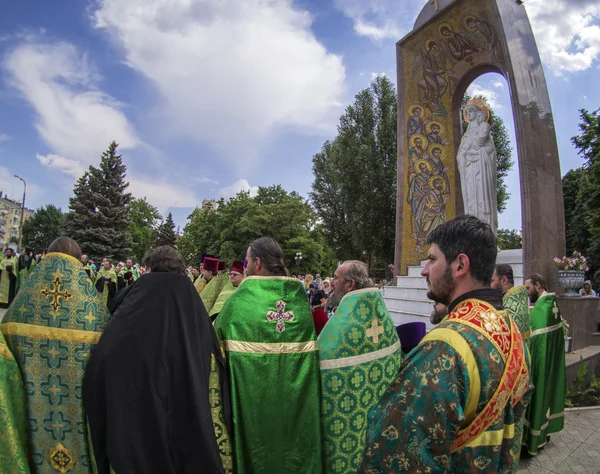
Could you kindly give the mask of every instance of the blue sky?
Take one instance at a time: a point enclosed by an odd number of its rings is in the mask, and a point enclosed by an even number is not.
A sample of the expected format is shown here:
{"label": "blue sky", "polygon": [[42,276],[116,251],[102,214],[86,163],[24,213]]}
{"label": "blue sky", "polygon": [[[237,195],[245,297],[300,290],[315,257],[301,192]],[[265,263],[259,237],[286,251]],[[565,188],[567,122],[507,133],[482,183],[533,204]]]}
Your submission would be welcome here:
{"label": "blue sky", "polygon": [[[205,198],[227,197],[240,190],[275,184],[307,196],[312,182],[311,159],[325,141],[335,136],[338,117],[360,89],[367,87],[374,74],[385,74],[395,81],[395,42],[407,33],[425,2],[421,0],[132,0],[64,0],[60,2],[2,2],[0,14],[0,190],[19,199],[23,185],[12,176],[16,173],[28,180],[28,208],[53,203],[65,209],[75,180],[88,165],[97,163],[111,139],[120,143],[134,196],[145,197],[164,213],[172,211],[178,224],[183,226],[190,211]],[[582,164],[569,141],[577,132],[579,108],[600,108],[600,93],[597,79],[600,51],[600,6],[591,0],[528,0],[526,4],[544,62],[557,130],[563,173]],[[490,75],[479,78],[471,91],[486,95],[514,135],[506,82],[500,76]],[[507,184],[512,195],[507,211],[499,217],[500,228],[520,228],[519,175],[516,164]]]}

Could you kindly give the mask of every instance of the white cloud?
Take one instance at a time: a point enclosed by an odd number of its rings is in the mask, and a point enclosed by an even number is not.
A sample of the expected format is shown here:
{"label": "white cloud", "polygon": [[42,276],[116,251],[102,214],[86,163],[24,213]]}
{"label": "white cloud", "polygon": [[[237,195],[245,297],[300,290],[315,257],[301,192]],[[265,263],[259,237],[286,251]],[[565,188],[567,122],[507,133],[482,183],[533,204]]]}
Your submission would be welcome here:
{"label": "white cloud", "polygon": [[[4,196],[16,201],[21,202],[23,193],[23,183],[13,175],[20,174],[27,182],[27,175],[22,174],[22,170],[13,169],[12,171],[5,167],[0,166],[0,190]],[[26,207],[31,208],[40,205],[40,198],[43,197],[43,193],[40,187],[28,180],[27,185]]]}
{"label": "white cloud", "polygon": [[7,134],[3,133],[0,133],[0,143],[10,140],[11,137]]}
{"label": "white cloud", "polygon": [[334,131],[340,111],[345,75],[341,57],[328,52],[311,31],[311,19],[308,13],[293,6],[292,0],[112,0],[99,0],[91,18],[95,26],[106,31],[123,50],[125,63],[151,81],[159,92],[161,127],[173,135],[180,135],[209,144],[238,166],[247,167],[251,165],[260,147],[277,126],[289,126],[308,131]]}
{"label": "white cloud", "polygon": [[218,195],[226,200],[236,196],[240,192],[244,191],[249,193],[250,197],[254,197],[258,192],[258,186],[251,186],[246,179],[240,179],[229,186],[219,189]]}
{"label": "white cloud", "polygon": [[36,157],[42,165],[59,170],[71,176],[76,179],[80,177],[84,173],[85,167],[80,162],[54,154],[43,155],[37,154]]}
{"label": "white cloud", "polygon": [[101,154],[112,140],[118,141],[122,150],[134,148],[140,144],[133,127],[128,121],[121,109],[121,104],[98,88],[99,77],[85,55],[80,53],[75,46],[68,43],[61,42],[53,44],[24,43],[9,53],[4,63],[10,83],[32,107],[36,114],[35,126],[38,133],[47,145],[56,155],[47,155],[45,164],[55,167],[69,169],[73,168],[64,166],[66,160],[86,165],[97,163]]}
{"label": "white cloud", "polygon": [[352,20],[355,33],[359,36],[366,37],[376,42],[384,40],[399,40],[412,29],[416,16],[425,2],[418,0],[406,0],[399,2],[395,0],[334,0],[334,4],[344,15]]}
{"label": "white cloud", "polygon": [[505,84],[502,80],[498,79],[497,80],[493,80],[491,81],[491,85],[495,88],[501,89],[504,88]]}
{"label": "white cloud", "polygon": [[139,198],[147,197],[148,201],[159,209],[163,215],[169,208],[189,208],[196,207],[199,203],[198,199],[192,191],[180,185],[174,185],[158,178],[141,175],[133,175],[127,178],[130,184],[128,191],[132,193],[134,197]]}
{"label": "white cloud", "polygon": [[594,0],[528,0],[525,4],[542,58],[543,62],[549,65],[555,73],[583,71],[589,69],[600,56],[600,3]]}
{"label": "white cloud", "polygon": [[498,95],[494,90],[488,89],[480,85],[475,82],[469,86],[467,92],[471,97],[478,96],[483,96],[487,101],[489,105],[492,109],[502,108],[502,104],[499,103],[499,99]]}
{"label": "white cloud", "polygon": [[374,80],[379,77],[385,77],[386,75],[386,73],[384,72],[379,73],[375,72],[371,72],[371,79]]}

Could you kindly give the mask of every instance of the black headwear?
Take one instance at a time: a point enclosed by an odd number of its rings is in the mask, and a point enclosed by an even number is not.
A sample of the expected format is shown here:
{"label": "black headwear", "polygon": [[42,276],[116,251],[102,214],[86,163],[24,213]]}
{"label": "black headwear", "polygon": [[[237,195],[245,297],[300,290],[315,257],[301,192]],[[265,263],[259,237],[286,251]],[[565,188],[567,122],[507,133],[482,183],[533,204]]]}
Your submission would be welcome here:
{"label": "black headwear", "polygon": [[99,474],[108,474],[111,467],[117,473],[171,474],[188,473],[224,473],[216,441],[209,399],[209,383],[211,356],[215,357],[219,366],[225,419],[231,429],[229,400],[225,365],[214,328],[197,292],[187,276],[166,273],[149,273],[121,292],[114,302],[113,316],[90,359],[83,382],[83,399],[91,430],[94,452]]}

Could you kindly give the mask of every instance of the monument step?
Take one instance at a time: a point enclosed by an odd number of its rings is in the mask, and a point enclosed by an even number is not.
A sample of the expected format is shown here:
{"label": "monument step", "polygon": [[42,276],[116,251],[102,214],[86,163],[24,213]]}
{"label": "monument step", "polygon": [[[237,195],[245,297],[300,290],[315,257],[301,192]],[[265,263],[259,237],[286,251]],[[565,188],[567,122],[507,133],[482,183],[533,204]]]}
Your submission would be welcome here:
{"label": "monument step", "polygon": [[421,273],[424,267],[420,266],[415,266],[417,265],[412,266],[408,265],[410,266],[407,266],[407,276],[410,277],[416,277],[425,278],[423,277],[422,277]]}
{"label": "monument step", "polygon": [[429,289],[418,288],[414,288],[396,287],[391,291],[385,291],[384,298],[404,299],[417,300],[428,300],[427,294]]}
{"label": "monument step", "polygon": [[[397,287],[407,288],[424,289],[428,288],[425,278],[420,276],[418,277],[406,276],[398,276],[396,279],[396,283]],[[388,288],[394,288],[392,287],[385,287]]]}
{"label": "monument step", "polygon": [[394,310],[414,314],[430,314],[433,308],[431,300],[423,299],[392,298],[387,298],[385,299],[387,310]]}

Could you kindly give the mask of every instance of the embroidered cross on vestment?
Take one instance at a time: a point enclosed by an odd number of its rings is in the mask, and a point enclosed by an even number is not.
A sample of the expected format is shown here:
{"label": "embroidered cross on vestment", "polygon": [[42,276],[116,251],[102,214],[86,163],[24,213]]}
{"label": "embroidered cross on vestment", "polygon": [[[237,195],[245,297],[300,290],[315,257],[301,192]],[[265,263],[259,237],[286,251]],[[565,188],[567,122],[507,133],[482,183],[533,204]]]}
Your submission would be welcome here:
{"label": "embroidered cross on vestment", "polygon": [[286,303],[280,299],[276,304],[277,311],[267,311],[266,317],[268,321],[277,321],[276,326],[277,332],[281,333],[285,331],[285,321],[290,321],[294,319],[294,314],[290,311],[285,313],[285,309]]}

